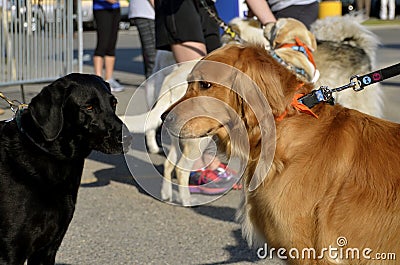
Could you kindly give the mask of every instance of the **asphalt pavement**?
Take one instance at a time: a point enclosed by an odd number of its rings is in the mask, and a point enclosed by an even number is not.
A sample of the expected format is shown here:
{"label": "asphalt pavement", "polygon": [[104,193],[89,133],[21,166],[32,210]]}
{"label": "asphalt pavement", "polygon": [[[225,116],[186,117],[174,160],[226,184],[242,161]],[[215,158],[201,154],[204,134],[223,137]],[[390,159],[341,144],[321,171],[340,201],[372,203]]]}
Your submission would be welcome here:
{"label": "asphalt pavement", "polygon": [[[240,191],[231,191],[226,195],[206,205],[190,208],[186,208],[170,205],[155,199],[144,190],[135,180],[134,175],[150,179],[155,178],[154,171],[162,172],[163,155],[147,155],[144,144],[144,135],[135,134],[132,147],[136,152],[129,158],[131,163],[128,169],[124,155],[105,155],[94,151],[86,161],[75,214],[57,256],[56,262],[60,265],[125,264],[258,264],[284,264],[276,260],[260,260],[257,256],[256,249],[250,249],[242,238],[239,224],[235,223],[235,215],[239,202]],[[145,112],[144,89],[140,86],[144,80],[139,38],[135,27],[129,30],[120,32],[118,43],[115,77],[126,87],[125,91],[115,94],[119,102],[117,113],[123,116],[128,106],[138,114]],[[382,43],[377,52],[377,68],[400,62],[400,26],[370,27],[380,38]],[[385,119],[400,122],[400,76],[383,82]],[[95,44],[95,32],[84,32],[85,58],[89,59],[84,66],[84,72],[93,73],[91,61]],[[46,84],[24,85],[26,96],[28,100],[39,92]],[[1,89],[9,98],[20,99],[19,86]],[[0,119],[7,119],[13,115],[8,111]],[[0,102],[1,107],[7,106]]]}

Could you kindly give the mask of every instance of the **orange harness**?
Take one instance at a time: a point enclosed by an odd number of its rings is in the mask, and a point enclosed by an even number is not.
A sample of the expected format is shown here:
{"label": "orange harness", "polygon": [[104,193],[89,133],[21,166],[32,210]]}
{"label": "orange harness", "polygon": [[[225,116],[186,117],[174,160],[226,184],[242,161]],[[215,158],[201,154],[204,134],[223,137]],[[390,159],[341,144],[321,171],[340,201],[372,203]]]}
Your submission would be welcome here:
{"label": "orange harness", "polygon": [[281,45],[279,48],[292,48],[292,49],[303,53],[313,65],[315,68],[316,66],[311,50],[297,37],[295,37],[295,39],[296,43],[290,43]]}
{"label": "orange harness", "polygon": [[[304,96],[306,94],[302,93],[297,93],[299,94],[295,94],[290,105],[299,111],[313,116],[316,118],[318,118],[318,116],[309,108],[305,105],[299,102],[298,99]],[[279,121],[278,122],[283,120],[287,114],[288,111],[286,109],[284,113],[274,119],[277,121]],[[296,91],[300,89],[304,84],[305,83],[300,83],[298,87],[295,89]]]}

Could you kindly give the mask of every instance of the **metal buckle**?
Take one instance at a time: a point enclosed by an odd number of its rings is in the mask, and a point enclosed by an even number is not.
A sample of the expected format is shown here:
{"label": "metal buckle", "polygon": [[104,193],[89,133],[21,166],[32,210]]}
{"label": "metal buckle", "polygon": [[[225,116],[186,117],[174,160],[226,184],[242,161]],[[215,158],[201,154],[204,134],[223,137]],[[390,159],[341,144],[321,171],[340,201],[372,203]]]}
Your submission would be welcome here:
{"label": "metal buckle", "polygon": [[359,77],[359,75],[355,75],[350,78],[350,84],[354,84],[353,85],[352,89],[357,92],[363,90],[364,88],[361,83],[362,82],[358,79]]}

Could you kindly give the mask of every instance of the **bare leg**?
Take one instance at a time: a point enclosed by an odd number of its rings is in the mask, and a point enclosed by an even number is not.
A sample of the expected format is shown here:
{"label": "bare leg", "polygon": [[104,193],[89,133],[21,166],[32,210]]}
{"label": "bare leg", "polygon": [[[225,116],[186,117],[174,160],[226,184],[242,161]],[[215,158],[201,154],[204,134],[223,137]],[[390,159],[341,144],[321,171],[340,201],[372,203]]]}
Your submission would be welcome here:
{"label": "bare leg", "polygon": [[102,77],[103,72],[103,68],[104,62],[103,57],[99,56],[94,56],[93,58],[94,70],[95,74],[101,77]]}
{"label": "bare leg", "polygon": [[172,51],[177,62],[178,63],[195,60],[204,56],[208,53],[207,52],[205,44],[197,42],[182,42],[184,43],[172,44],[171,47]]}
{"label": "bare leg", "polygon": [[113,56],[105,56],[105,80],[108,80],[112,78],[114,69],[115,61],[115,57]]}

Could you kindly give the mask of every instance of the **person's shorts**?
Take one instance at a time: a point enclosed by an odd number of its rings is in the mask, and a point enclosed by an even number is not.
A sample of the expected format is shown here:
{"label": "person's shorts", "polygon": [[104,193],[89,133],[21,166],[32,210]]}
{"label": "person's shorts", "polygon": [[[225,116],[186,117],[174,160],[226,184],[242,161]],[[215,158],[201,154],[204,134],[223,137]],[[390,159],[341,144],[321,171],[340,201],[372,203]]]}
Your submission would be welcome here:
{"label": "person's shorts", "polygon": [[274,14],[277,19],[282,18],[294,18],[302,22],[309,29],[310,29],[310,25],[317,20],[318,16],[319,6],[319,2],[317,1],[315,2],[310,4],[304,5],[293,5],[278,11],[274,12]]}
{"label": "person's shorts", "polygon": [[[221,46],[219,28],[217,22],[213,19],[202,5],[199,0],[156,0],[156,45],[157,49],[166,50],[171,50],[171,44],[175,44],[190,41],[204,43],[207,48],[207,53]],[[211,0],[206,0],[207,6],[217,14],[214,4]]]}

